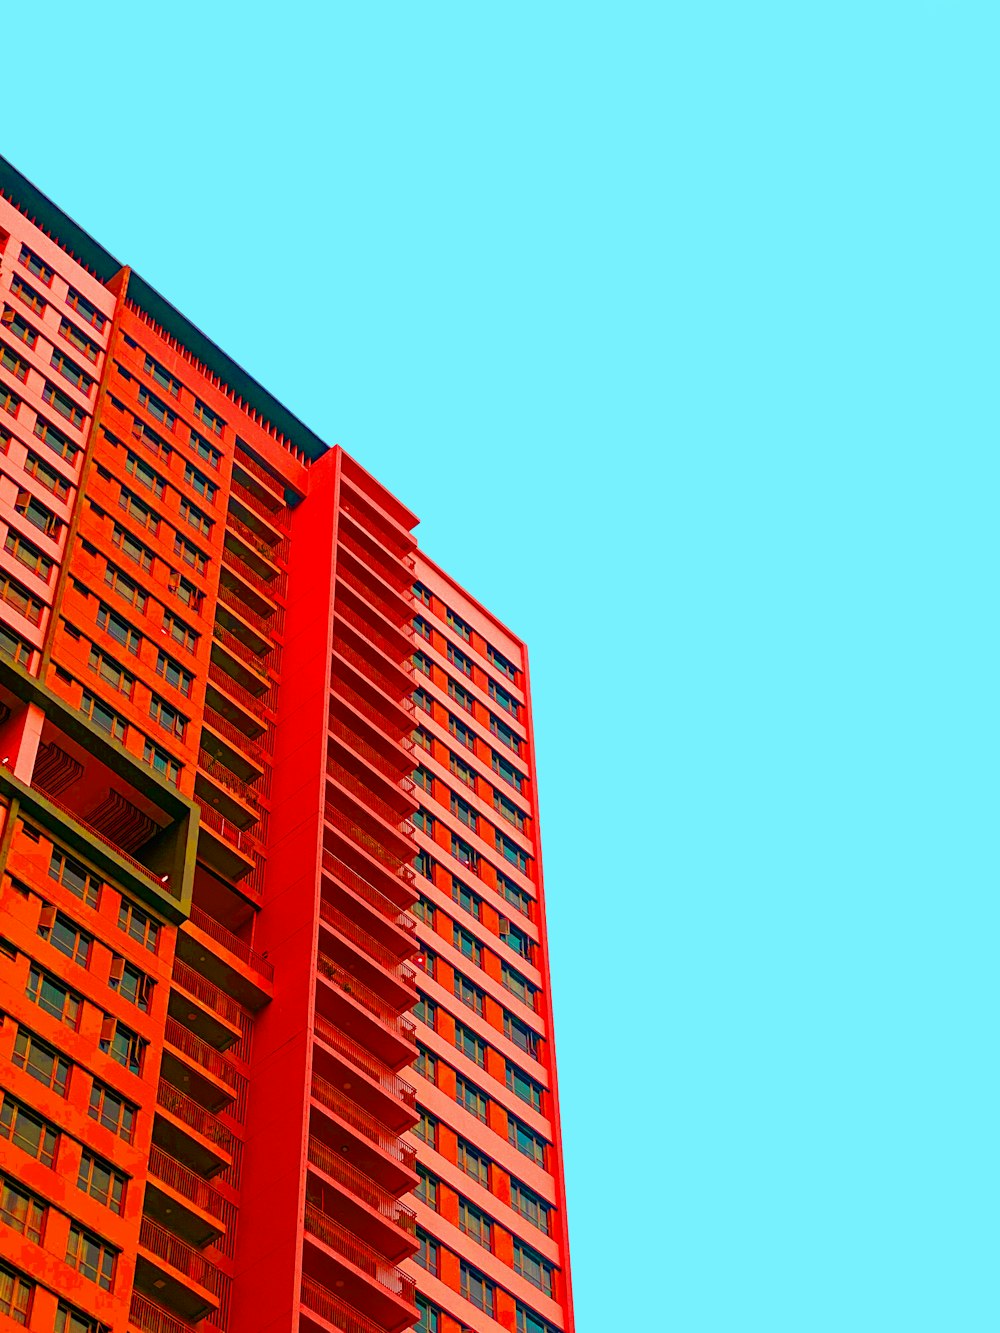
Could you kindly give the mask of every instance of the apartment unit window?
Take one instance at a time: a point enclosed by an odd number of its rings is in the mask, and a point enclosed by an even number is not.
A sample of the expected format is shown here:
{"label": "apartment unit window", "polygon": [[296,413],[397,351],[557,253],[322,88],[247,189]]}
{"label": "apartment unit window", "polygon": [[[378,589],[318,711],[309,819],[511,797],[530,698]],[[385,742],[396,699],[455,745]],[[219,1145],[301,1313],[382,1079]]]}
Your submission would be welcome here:
{"label": "apartment unit window", "polygon": [[168,754],[145,738],[144,743],[143,759],[146,763],[169,782],[173,785],[178,785],[181,769],[181,765]]}
{"label": "apartment unit window", "polygon": [[10,630],[7,626],[0,624],[0,652],[6,655],[16,662],[25,666],[29,665],[32,657],[32,650],[31,646]]}
{"label": "apartment unit window", "polygon": [[55,427],[40,416],[35,421],[34,433],[37,438],[59,456],[75,464],[76,455],[79,451],[79,447],[70,441]]}
{"label": "apartment unit window", "polygon": [[165,479],[150,466],[131,451],[128,451],[126,457],[126,471],[154,494],[158,498],[162,498],[166,485]]}
{"label": "apartment unit window", "polygon": [[119,507],[141,526],[155,535],[159,528],[159,520],[156,514],[142,501],[126,488],[122,487],[119,496]]}
{"label": "apartment unit window", "polygon": [[201,459],[205,461],[212,467],[217,470],[221,462],[221,452],[202,437],[192,430],[190,434],[190,442]]}
{"label": "apartment unit window", "polygon": [[495,842],[496,848],[508,862],[514,865],[523,873],[527,874],[529,858],[526,853],[498,829],[495,833]]}
{"label": "apartment unit window", "polygon": [[426,898],[422,896],[412,907],[413,912],[417,917],[433,927],[435,911],[434,905]]}
{"label": "apartment unit window", "polygon": [[413,774],[413,780],[417,786],[428,792],[433,792],[433,775],[425,768],[422,766],[416,769]]}
{"label": "apartment unit window", "polygon": [[421,952],[422,964],[423,970],[432,978],[436,977],[438,959],[436,954],[428,948],[424,948]]}
{"label": "apartment unit window", "polygon": [[519,669],[508,659],[492,646],[487,644],[487,657],[491,664],[512,682],[516,683]]}
{"label": "apartment unit window", "polygon": [[428,608],[430,608],[432,599],[430,591],[421,583],[418,582],[413,584],[412,590],[415,597]]}
{"label": "apartment unit window", "polygon": [[109,1087],[95,1080],[91,1092],[89,1107],[89,1115],[125,1141],[131,1143],[133,1138],[137,1108]]}
{"label": "apartment unit window", "polygon": [[427,809],[423,807],[419,807],[414,813],[411,820],[416,827],[430,836],[433,836],[434,818]]}
{"label": "apartment unit window", "polygon": [[10,528],[5,539],[5,550],[15,558],[31,572],[47,583],[50,577],[54,562],[45,555],[32,543]]}
{"label": "apartment unit window", "polygon": [[477,920],[481,920],[482,899],[453,875],[452,880],[452,897],[457,904]]}
{"label": "apartment unit window", "polygon": [[114,739],[118,741],[124,741],[128,731],[128,726],[124,718],[115,713],[100,700],[85,689],[81,699],[80,711],[98,727]]}
{"label": "apartment unit window", "polygon": [[168,463],[173,453],[172,447],[161,438],[149,425],[138,418],[134,418],[131,430],[132,436],[163,461]]}
{"label": "apartment unit window", "polygon": [[535,1109],[541,1112],[542,1093],[543,1089],[539,1083],[517,1067],[508,1061],[506,1067],[506,1084],[508,1089]]}
{"label": "apartment unit window", "polygon": [[159,421],[167,430],[173,430],[176,422],[176,415],[160,398],[153,394],[144,386],[140,386],[138,393],[138,401],[150,414],[153,418]]}
{"label": "apartment unit window", "polygon": [[[431,1208],[436,1210],[438,1206],[439,1184],[438,1179],[418,1164],[417,1168],[418,1178],[418,1184],[414,1191],[417,1198]],[[429,1146],[434,1147],[427,1138],[423,1139]]]}
{"label": "apartment unit window", "polygon": [[458,705],[470,713],[474,713],[474,698],[472,694],[450,678],[448,680],[448,694]]}
{"label": "apartment unit window", "polygon": [[490,719],[490,729],[492,734],[516,753],[519,754],[521,749],[521,740],[507,724],[491,714]]}
{"label": "apartment unit window", "polygon": [[11,279],[10,290],[16,295],[37,314],[41,315],[46,308],[48,303],[37,291],[15,274]]}
{"label": "apartment unit window", "polygon": [[431,1029],[436,1028],[437,1006],[426,995],[418,991],[419,1000],[413,1009],[414,1016]]}
{"label": "apartment unit window", "polygon": [[61,1302],[57,1308],[55,1327],[55,1333],[109,1333],[109,1326]]}
{"label": "apartment unit window", "polygon": [[474,790],[476,786],[476,776],[473,768],[457,757],[454,753],[450,753],[450,772],[467,786]]}
{"label": "apartment unit window", "polygon": [[456,1102],[485,1124],[487,1118],[489,1100],[486,1093],[461,1075],[456,1076]]}
{"label": "apartment unit window", "polygon": [[413,693],[413,697],[415,706],[430,714],[433,714],[432,702],[432,696],[425,690],[421,688],[417,688]]}
{"label": "apartment unit window", "polygon": [[538,1048],[540,1038],[528,1025],[518,1018],[505,1010],[503,1015],[504,1035],[516,1045],[533,1058],[537,1058]]}
{"label": "apartment unit window", "polygon": [[78,1188],[108,1207],[120,1216],[123,1211],[127,1179],[125,1175],[86,1148],[83,1152],[78,1175]]}
{"label": "apartment unit window", "polygon": [[0,571],[0,597],[17,612],[34,624],[39,624],[43,609],[43,603],[33,596],[29,592],[22,584],[7,574]]}
{"label": "apartment unit window", "polygon": [[133,654],[138,655],[142,639],[139,633],[131,627],[127,620],[105,604],[100,602],[96,619],[98,627],[104,631]]}
{"label": "apartment unit window", "polygon": [[162,388],[175,397],[179,397],[180,384],[160,364],[147,354],[144,361],[144,371]]}
{"label": "apartment unit window", "polygon": [[489,1190],[490,1159],[460,1137],[457,1141],[457,1165],[474,1180],[485,1188]]}
{"label": "apartment unit window", "polygon": [[15,504],[15,508],[17,512],[46,536],[54,537],[58,532],[61,525],[60,519],[27,490],[21,489],[18,494]]}
{"label": "apartment unit window", "polygon": [[70,1229],[66,1257],[66,1262],[88,1279],[107,1291],[112,1289],[118,1252],[101,1238],[73,1223]]}
{"label": "apartment unit window", "polygon": [[89,657],[89,667],[99,675],[102,680],[114,689],[131,699],[135,684],[135,678],[106,653],[95,645],[91,645]]}
{"label": "apartment unit window", "polygon": [[519,715],[521,705],[510,693],[490,678],[488,686],[489,697],[507,712],[517,719]]}
{"label": "apartment unit window", "polygon": [[196,650],[199,635],[172,613],[165,610],[163,621],[167,633],[177,642],[191,652]]}
{"label": "apartment unit window", "polygon": [[74,1030],[78,1027],[81,999],[60,981],[34,964],[30,967],[26,993],[29,999],[47,1013]]}
{"label": "apartment unit window", "polygon": [[225,423],[223,419],[210,410],[201,400],[195,398],[194,407],[194,415],[205,427],[217,435],[221,436]]}
{"label": "apartment unit window", "polygon": [[419,1246],[417,1253],[413,1257],[415,1262],[435,1276],[439,1275],[439,1244],[422,1229],[418,1227],[416,1231],[416,1236]]}
{"label": "apartment unit window", "polygon": [[501,963],[501,977],[503,985],[527,1005],[534,1007],[534,997],[536,989],[532,983],[520,973],[505,963]]}
{"label": "apartment unit window", "polygon": [[68,889],[90,907],[97,907],[102,881],[89,873],[82,865],[68,857],[59,848],[53,848],[50,857],[49,876]]}
{"label": "apartment unit window", "polygon": [[70,493],[70,484],[56,469],[29,449],[24,466],[25,472],[36,479],[38,483],[51,492],[57,499],[64,501]]}
{"label": "apartment unit window", "polygon": [[416,633],[429,642],[432,636],[430,624],[421,616],[416,616],[413,620],[413,627]]}
{"label": "apartment unit window", "polygon": [[461,638],[467,642],[471,642],[472,634],[471,627],[460,617],[455,614],[450,608],[446,608],[446,621],[449,627],[455,631]]}
{"label": "apartment unit window", "polygon": [[185,521],[203,536],[210,536],[212,527],[213,521],[198,508],[183,497],[180,502],[180,514]]}
{"label": "apartment unit window", "polygon": [[21,405],[21,401],[16,394],[11,391],[4,385],[0,385],[0,406],[12,416],[17,417]]}
{"label": "apartment unit window", "polygon": [[433,871],[435,862],[431,856],[424,850],[420,850],[414,860],[414,865],[417,872],[422,876],[433,882]]}
{"label": "apartment unit window", "polygon": [[437,1137],[438,1123],[436,1119],[418,1107],[419,1119],[417,1124],[413,1129],[413,1133],[432,1149],[437,1149]]}
{"label": "apartment unit window", "polygon": [[202,575],[207,568],[208,556],[197,547],[183,538],[180,534],[175,533],[173,550],[186,564]]}
{"label": "apartment unit window", "polygon": [[34,1283],[6,1263],[0,1262],[0,1313],[9,1316],[13,1322],[23,1326],[27,1324],[31,1308]]}
{"label": "apartment unit window", "polygon": [[546,1141],[518,1119],[508,1113],[508,1138],[511,1145],[524,1155],[544,1167],[545,1163],[545,1157]]}
{"label": "apartment unit window", "polygon": [[472,661],[463,652],[449,642],[447,650],[447,655],[449,662],[465,675],[472,678]]}
{"label": "apartment unit window", "polygon": [[147,603],[147,594],[136,582],[113,565],[109,563],[106,567],[105,574],[105,583],[115,592],[131,605],[135,606],[138,611],[144,614]]}
{"label": "apartment unit window", "polygon": [[11,307],[4,306],[3,323],[13,335],[23,342],[30,348],[34,348],[37,341],[37,333],[19,312],[15,312]]}
{"label": "apartment unit window", "polygon": [[186,670],[161,650],[159,650],[157,660],[156,671],[167,683],[175,688],[184,695],[189,697],[193,691],[194,677],[192,673]]}
{"label": "apartment unit window", "polygon": [[414,742],[422,748],[433,754],[433,738],[429,732],[421,725],[414,729],[412,734]]}
{"label": "apartment unit window", "polygon": [[500,938],[502,942],[529,962],[532,955],[532,942],[529,936],[517,927],[508,922],[501,921]]}
{"label": "apartment unit window", "polygon": [[494,791],[494,807],[501,816],[513,825],[520,831],[524,831],[527,820],[527,816],[515,803],[498,791]]}
{"label": "apartment unit window", "polygon": [[94,386],[95,380],[89,375],[74,361],[59,348],[54,348],[51,356],[50,365],[58,371],[84,395],[89,396]]}
{"label": "apartment unit window", "polygon": [[23,382],[27,380],[28,363],[20,357],[4,344],[0,344],[0,365]]}
{"label": "apartment unit window", "polygon": [[415,1333],[440,1333],[441,1327],[441,1313],[439,1309],[423,1297],[419,1295],[415,1297],[418,1314],[418,1321],[415,1327]]}
{"label": "apartment unit window", "polygon": [[513,1177],[510,1181],[511,1195],[511,1205],[523,1218],[545,1234],[549,1234],[551,1206],[543,1200],[534,1192]]}
{"label": "apartment unit window", "polygon": [[481,1016],[483,1015],[485,994],[479,987],[475,985],[460,973],[456,971],[454,975],[454,992],[457,998]]}
{"label": "apartment unit window", "polygon": [[126,960],[116,955],[113,959],[109,987],[142,1011],[147,1012],[153,984],[151,978]]}
{"label": "apartment unit window", "polygon": [[75,427],[81,428],[85,419],[85,412],[60,389],[46,379],[43,389],[43,400]]}
{"label": "apartment unit window", "polygon": [[4,1095],[0,1115],[0,1136],[10,1141],[23,1151],[46,1166],[53,1166],[59,1136],[57,1128],[5,1092]]}
{"label": "apartment unit window", "polygon": [[71,960],[83,967],[87,966],[92,942],[92,938],[82,930],[68,917],[50,906],[44,906],[42,911],[38,928],[38,935]]}
{"label": "apartment unit window", "polygon": [[476,812],[466,801],[452,793],[450,804],[451,813],[474,832],[478,829],[478,820]]}
{"label": "apartment unit window", "polygon": [[475,1033],[460,1022],[456,1022],[455,1029],[455,1045],[466,1057],[472,1060],[481,1067],[485,1067],[487,1046],[485,1042]]}
{"label": "apartment unit window", "polygon": [[22,244],[18,262],[23,265],[36,277],[43,283],[50,286],[54,276],[53,270],[47,265],[25,245]]}
{"label": "apartment unit window", "polygon": [[150,715],[162,728],[180,739],[184,737],[187,725],[187,719],[176,709],[158,696],[154,694],[150,700],[149,711]]}
{"label": "apartment unit window", "polygon": [[0,1184],[0,1220],[8,1227],[36,1243],[40,1243],[42,1235],[46,1204],[7,1176]]}
{"label": "apartment unit window", "polygon": [[492,1250],[492,1222],[483,1212],[465,1199],[460,1197],[458,1203],[459,1228],[486,1249]]}
{"label": "apartment unit window", "polygon": [[417,1048],[418,1054],[413,1066],[417,1074],[435,1084],[437,1080],[437,1058],[421,1043],[417,1041]]}
{"label": "apartment unit window", "polygon": [[185,481],[200,495],[210,503],[214,503],[218,490],[217,484],[211,481],[190,463],[185,463]]}
{"label": "apartment unit window", "polygon": [[100,1042],[100,1049],[133,1074],[140,1075],[146,1042],[117,1020],[108,1016],[105,1021]]}
{"label": "apartment unit window", "polygon": [[84,321],[94,326],[98,331],[102,331],[107,322],[107,318],[90,302],[71,286],[67,295],[66,302],[69,307],[77,312]]}
{"label": "apartment unit window", "polygon": [[495,1297],[495,1286],[481,1273],[462,1260],[460,1272],[460,1286],[461,1294],[490,1317],[494,1317]]}
{"label": "apartment unit window", "polygon": [[557,1329],[529,1308],[518,1301],[516,1305],[516,1333],[560,1333]]}
{"label": "apartment unit window", "polygon": [[413,654],[413,663],[417,670],[430,677],[431,675],[431,663],[429,658],[423,653],[419,651]]}
{"label": "apartment unit window", "polygon": [[475,732],[449,713],[449,731],[452,736],[468,749],[475,751]]}
{"label": "apartment unit window", "polygon": [[96,363],[100,350],[99,346],[89,339],[67,318],[61,317],[59,331],[61,335],[92,362]]}
{"label": "apartment unit window", "polygon": [[482,960],[482,946],[470,932],[455,924],[453,928],[453,944],[465,957],[474,962],[477,966],[481,966]]}
{"label": "apartment unit window", "polygon": [[160,929],[159,923],[142,908],[123,897],[119,905],[118,926],[151,953],[156,954]]}
{"label": "apartment unit window", "polygon": [[57,1051],[23,1027],[18,1030],[13,1056],[13,1064],[62,1097],[66,1097],[70,1067],[69,1062]]}
{"label": "apartment unit window", "polygon": [[463,865],[475,869],[478,864],[478,855],[470,845],[453,833],[451,839],[451,854]]}

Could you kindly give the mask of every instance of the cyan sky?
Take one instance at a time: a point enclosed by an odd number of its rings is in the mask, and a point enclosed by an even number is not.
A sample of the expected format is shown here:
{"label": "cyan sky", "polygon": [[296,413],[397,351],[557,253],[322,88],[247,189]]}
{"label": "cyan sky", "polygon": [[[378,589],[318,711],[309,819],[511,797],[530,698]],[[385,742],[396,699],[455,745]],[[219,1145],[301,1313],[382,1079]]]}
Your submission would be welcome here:
{"label": "cyan sky", "polygon": [[997,6],[968,0],[664,0],[659,4],[191,4],[54,3],[4,26],[3,152],[106,245],[138,270],[332,443],[339,440],[422,516],[425,548],[531,643],[579,1333],[993,1333],[997,1328],[997,639]]}

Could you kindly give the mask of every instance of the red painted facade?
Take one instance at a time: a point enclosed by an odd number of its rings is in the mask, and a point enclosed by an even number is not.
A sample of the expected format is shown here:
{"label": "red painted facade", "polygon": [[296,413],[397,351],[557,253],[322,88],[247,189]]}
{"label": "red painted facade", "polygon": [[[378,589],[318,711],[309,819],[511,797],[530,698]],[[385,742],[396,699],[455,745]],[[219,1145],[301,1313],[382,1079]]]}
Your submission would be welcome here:
{"label": "red painted facade", "polygon": [[404,1329],[573,1333],[525,647],[416,549],[415,517],[343,451],[323,444],[161,298],[0,161],[0,1053],[0,1328],[151,1333],[397,1333]]}

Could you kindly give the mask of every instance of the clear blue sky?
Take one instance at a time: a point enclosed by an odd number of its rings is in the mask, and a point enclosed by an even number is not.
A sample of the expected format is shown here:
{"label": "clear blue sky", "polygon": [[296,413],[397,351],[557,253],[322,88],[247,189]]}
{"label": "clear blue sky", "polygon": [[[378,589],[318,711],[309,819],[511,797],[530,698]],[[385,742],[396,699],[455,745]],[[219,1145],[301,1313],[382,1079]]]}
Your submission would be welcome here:
{"label": "clear blue sky", "polygon": [[999,1328],[997,1045],[997,366],[998,362],[997,5],[956,0],[663,0],[658,4],[201,4],[72,6],[55,0],[29,24],[6,25],[3,153],[331,441],[340,441],[422,515],[425,548],[529,640],[532,650],[579,1333],[976,1333]]}

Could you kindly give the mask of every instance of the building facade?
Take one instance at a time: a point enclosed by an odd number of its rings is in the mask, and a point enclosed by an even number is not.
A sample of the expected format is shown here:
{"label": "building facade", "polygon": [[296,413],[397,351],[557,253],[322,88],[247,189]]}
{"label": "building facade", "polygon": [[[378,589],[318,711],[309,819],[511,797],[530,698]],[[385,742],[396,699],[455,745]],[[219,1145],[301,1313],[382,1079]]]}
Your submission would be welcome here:
{"label": "building facade", "polygon": [[326,1333],[573,1332],[525,646],[417,549],[414,515],[339,447],[328,447],[177,311],[0,159],[0,1325],[47,1333]]}

